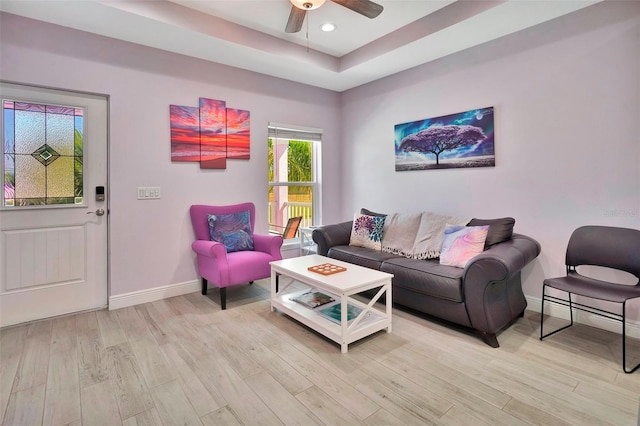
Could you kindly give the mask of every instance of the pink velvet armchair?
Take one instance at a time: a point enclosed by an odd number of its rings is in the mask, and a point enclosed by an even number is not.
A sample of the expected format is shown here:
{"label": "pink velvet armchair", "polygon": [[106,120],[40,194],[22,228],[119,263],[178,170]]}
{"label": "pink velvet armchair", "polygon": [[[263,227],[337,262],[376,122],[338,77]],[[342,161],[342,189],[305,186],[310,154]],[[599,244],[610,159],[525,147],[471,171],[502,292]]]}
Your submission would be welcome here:
{"label": "pink velvet armchair", "polygon": [[[190,214],[196,240],[192,244],[192,249],[197,255],[197,264],[198,272],[202,279],[202,295],[207,294],[208,281],[220,289],[221,308],[226,310],[226,288],[230,286],[251,283],[255,280],[270,277],[270,261],[282,260],[281,249],[283,241],[281,236],[254,234],[253,230],[255,225],[255,207],[253,203],[244,203],[233,205],[223,206],[191,205]],[[252,240],[252,249],[244,247],[238,251],[227,252],[228,240],[222,242],[212,241],[212,235],[215,231],[215,218],[222,219],[231,215],[243,215],[247,210],[249,214],[250,228],[246,227],[247,232],[239,231],[243,236],[244,240]],[[227,236],[234,233],[227,232],[221,235]],[[248,233],[252,238],[246,238]]]}

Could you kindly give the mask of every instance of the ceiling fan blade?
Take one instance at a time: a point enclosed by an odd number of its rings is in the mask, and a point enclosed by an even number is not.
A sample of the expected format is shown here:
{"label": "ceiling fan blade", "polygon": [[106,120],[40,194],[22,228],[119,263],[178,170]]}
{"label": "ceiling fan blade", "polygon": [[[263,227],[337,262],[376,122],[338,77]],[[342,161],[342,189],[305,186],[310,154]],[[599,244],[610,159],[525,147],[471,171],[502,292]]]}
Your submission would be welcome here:
{"label": "ceiling fan blade", "polygon": [[330,0],[349,9],[360,14],[372,19],[377,17],[384,10],[383,6],[373,2],[369,0]]}
{"label": "ceiling fan blade", "polygon": [[308,11],[292,6],[290,14],[286,25],[285,32],[288,33],[295,33],[300,31],[302,27],[306,13]]}

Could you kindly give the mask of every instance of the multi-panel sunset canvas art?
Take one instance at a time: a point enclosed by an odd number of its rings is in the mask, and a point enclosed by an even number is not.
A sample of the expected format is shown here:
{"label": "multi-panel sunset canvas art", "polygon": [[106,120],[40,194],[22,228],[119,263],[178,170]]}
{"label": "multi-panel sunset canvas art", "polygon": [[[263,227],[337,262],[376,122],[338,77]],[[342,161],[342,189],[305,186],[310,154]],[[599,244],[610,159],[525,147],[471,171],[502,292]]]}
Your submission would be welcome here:
{"label": "multi-panel sunset canvas art", "polygon": [[234,159],[250,159],[250,115],[249,111],[227,108],[227,113],[226,117],[227,121],[227,158]]}
{"label": "multi-panel sunset canvas art", "polygon": [[199,98],[200,114],[200,123],[201,159],[200,157],[201,168],[210,169],[226,169],[227,150],[226,133],[226,102],[222,101],[204,98]]}
{"label": "multi-panel sunset canvas art", "polygon": [[200,137],[199,108],[194,107],[170,105],[171,141],[171,161],[186,162],[200,161]]}
{"label": "multi-panel sunset canvas art", "polygon": [[200,98],[198,107],[170,105],[171,145],[171,160],[178,162],[200,162],[200,167],[204,169],[226,169],[226,159],[250,159],[250,111],[228,108],[225,101],[204,98]]}

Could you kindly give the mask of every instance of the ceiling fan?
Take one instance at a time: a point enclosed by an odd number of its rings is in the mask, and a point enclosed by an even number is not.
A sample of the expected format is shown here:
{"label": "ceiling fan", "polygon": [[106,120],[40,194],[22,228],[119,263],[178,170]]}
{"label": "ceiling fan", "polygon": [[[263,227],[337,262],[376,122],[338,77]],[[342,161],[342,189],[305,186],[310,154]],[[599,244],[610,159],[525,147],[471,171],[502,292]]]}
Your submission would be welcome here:
{"label": "ceiling fan", "polygon": [[[295,33],[301,30],[307,10],[312,10],[318,8],[324,4],[326,0],[290,0],[292,4],[292,8],[285,29],[285,33]],[[383,6],[368,0],[330,0],[353,11],[372,19],[378,16],[383,10]]]}

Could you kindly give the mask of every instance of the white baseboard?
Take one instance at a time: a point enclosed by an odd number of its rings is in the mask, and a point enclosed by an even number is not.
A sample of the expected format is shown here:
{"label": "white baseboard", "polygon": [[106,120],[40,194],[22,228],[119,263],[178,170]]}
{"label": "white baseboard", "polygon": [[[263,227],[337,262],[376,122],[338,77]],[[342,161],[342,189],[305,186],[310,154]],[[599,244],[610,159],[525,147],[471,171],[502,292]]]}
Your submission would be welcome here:
{"label": "white baseboard", "polygon": [[[201,283],[197,280],[148,289],[109,297],[109,310],[113,310],[135,305],[159,300],[191,293],[201,290]],[[585,312],[574,310],[574,318],[575,322],[621,334],[621,323],[611,319]],[[545,311],[548,315],[566,320],[570,319],[569,307],[548,303],[545,306]],[[640,339],[640,322],[627,320],[627,336]],[[535,312],[541,312],[541,298],[527,296],[528,309]]]}
{"label": "white baseboard", "polygon": [[[617,321],[590,313],[577,310],[574,310],[574,322],[595,327],[620,334],[622,333],[622,323]],[[570,312],[568,307],[552,303],[545,303],[545,314],[558,318],[564,319],[570,321]],[[640,338],[640,322],[627,320],[626,331],[627,337]],[[528,304],[527,309],[536,312],[541,312],[541,298],[526,296]]]}
{"label": "white baseboard", "polygon": [[168,298],[195,292],[201,290],[201,282],[196,280],[182,283],[168,285],[109,297],[109,310],[113,310]]}

